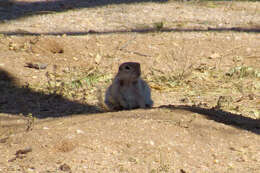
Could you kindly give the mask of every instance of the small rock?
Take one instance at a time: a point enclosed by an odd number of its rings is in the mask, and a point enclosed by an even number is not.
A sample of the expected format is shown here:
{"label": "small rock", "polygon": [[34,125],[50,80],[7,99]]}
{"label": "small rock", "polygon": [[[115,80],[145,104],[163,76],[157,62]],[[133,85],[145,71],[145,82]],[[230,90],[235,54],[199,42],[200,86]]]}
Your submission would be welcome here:
{"label": "small rock", "polygon": [[253,94],[249,94],[248,96],[249,100],[254,100],[255,99],[255,95]]}
{"label": "small rock", "polygon": [[215,159],[214,162],[215,164],[219,163],[219,160]]}
{"label": "small rock", "polygon": [[25,67],[37,69],[46,69],[48,65],[49,64],[41,63],[26,63],[26,66]]}
{"label": "small rock", "polygon": [[101,60],[101,56],[98,54],[97,53],[95,60],[96,64],[99,64]]}
{"label": "small rock", "polygon": [[8,141],[7,140],[10,138],[6,137],[5,138],[1,138],[0,141],[0,143],[4,143]]}
{"label": "small rock", "polygon": [[71,170],[70,166],[65,163],[61,165],[60,165],[59,169],[62,171],[67,172],[71,172]]}
{"label": "small rock", "polygon": [[31,168],[28,168],[27,171],[30,172],[35,172],[35,169]]}
{"label": "small rock", "polygon": [[180,173],[187,173],[184,169],[180,169]]}
{"label": "small rock", "polygon": [[30,147],[27,148],[18,150],[17,150],[15,155],[28,154],[26,153],[32,152],[32,148]]}
{"label": "small rock", "polygon": [[220,57],[221,56],[217,53],[215,53],[211,55],[207,58],[211,59],[215,59]]}
{"label": "small rock", "polygon": [[84,131],[78,129],[77,131],[76,129],[77,134],[84,134]]}
{"label": "small rock", "polygon": [[179,100],[184,103],[188,103],[189,102],[188,98],[183,98]]}

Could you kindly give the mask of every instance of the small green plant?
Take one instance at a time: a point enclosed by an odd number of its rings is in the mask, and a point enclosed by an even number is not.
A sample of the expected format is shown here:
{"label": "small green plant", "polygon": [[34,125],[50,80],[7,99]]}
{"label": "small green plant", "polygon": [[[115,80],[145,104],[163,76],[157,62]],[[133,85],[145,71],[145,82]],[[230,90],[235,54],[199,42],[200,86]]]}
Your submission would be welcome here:
{"label": "small green plant", "polygon": [[34,125],[35,121],[35,119],[37,118],[33,117],[32,113],[30,113],[26,116],[28,117],[27,122],[27,123],[26,127],[27,125],[26,130],[27,132],[33,130]]}
{"label": "small green plant", "polygon": [[240,78],[249,77],[253,77],[260,78],[260,72],[255,69],[251,67],[243,66],[239,66],[235,67],[229,70],[230,71],[226,73],[227,76]]}
{"label": "small green plant", "polygon": [[158,22],[154,23],[154,27],[155,27],[157,31],[159,31],[163,28],[164,24],[162,20],[161,22]]}
{"label": "small green plant", "polygon": [[157,88],[161,91],[161,88],[166,89],[172,89],[177,86],[181,86],[186,85],[185,83],[185,79],[192,75],[194,70],[192,61],[191,60],[191,56],[187,55],[187,51],[183,46],[179,46],[176,44],[177,45],[175,50],[170,52],[168,56],[167,54],[166,57],[158,57],[161,58],[157,60],[161,61],[165,61],[165,66],[169,67],[164,69],[159,69],[153,68],[150,75],[148,81],[150,81],[155,84],[155,89]]}
{"label": "small green plant", "polygon": [[158,173],[159,172],[169,172],[170,168],[168,164],[163,164],[161,165],[157,168]]}
{"label": "small green plant", "polygon": [[176,76],[171,74],[165,74],[161,75],[157,75],[152,77],[152,82],[158,84],[156,85],[160,85],[171,88],[177,86],[181,83],[180,76],[177,74]]}
{"label": "small green plant", "polygon": [[54,67],[53,73],[49,73],[49,72],[46,73],[47,81],[47,86],[43,87],[45,91],[46,92],[50,94],[55,94],[59,95],[75,100],[86,100],[88,96],[90,96],[96,90],[96,86],[100,83],[105,83],[109,81],[110,80],[109,75],[102,73],[97,68],[93,67],[88,69],[73,68],[69,68],[66,70],[60,73],[59,74],[55,68]]}

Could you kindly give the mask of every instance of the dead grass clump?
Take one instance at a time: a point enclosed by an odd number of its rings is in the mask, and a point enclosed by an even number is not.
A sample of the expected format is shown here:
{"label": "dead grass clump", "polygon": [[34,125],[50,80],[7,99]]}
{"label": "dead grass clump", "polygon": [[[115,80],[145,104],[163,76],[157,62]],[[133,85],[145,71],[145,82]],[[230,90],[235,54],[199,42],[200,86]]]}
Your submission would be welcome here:
{"label": "dead grass clump", "polygon": [[56,145],[55,144],[55,149],[59,151],[60,152],[65,152],[63,153],[68,152],[69,152],[75,149],[76,145],[72,142],[67,140],[64,140],[60,142]]}
{"label": "dead grass clump", "polygon": [[186,49],[183,45],[185,45],[185,41],[183,39],[183,41],[182,46],[176,44],[172,51],[166,57],[162,57],[159,59],[157,59],[157,61],[161,61],[165,64],[165,68],[164,69],[160,69],[152,68],[151,73],[146,76],[147,80],[151,82],[152,86],[152,88],[161,90],[163,89],[170,90],[177,86],[181,86],[185,85],[185,79],[186,79],[190,76],[191,76],[194,70],[193,66],[194,64],[192,61],[192,57],[190,51]]}
{"label": "dead grass clump", "polygon": [[260,72],[257,70],[251,67],[243,66],[238,66],[231,68],[226,74],[226,75],[231,77],[234,78],[242,78],[249,77],[256,78],[260,78]]}
{"label": "dead grass clump", "polygon": [[78,67],[68,67],[62,70],[62,72],[57,72],[57,67],[54,67],[53,72],[51,73],[47,72],[46,75],[47,79],[47,83],[43,88],[44,92],[50,94],[55,94],[63,96],[69,99],[80,101],[84,102],[93,97],[95,92],[97,89],[97,85],[101,83],[106,83],[110,80],[110,76],[102,72],[95,66],[94,66],[87,69]]}

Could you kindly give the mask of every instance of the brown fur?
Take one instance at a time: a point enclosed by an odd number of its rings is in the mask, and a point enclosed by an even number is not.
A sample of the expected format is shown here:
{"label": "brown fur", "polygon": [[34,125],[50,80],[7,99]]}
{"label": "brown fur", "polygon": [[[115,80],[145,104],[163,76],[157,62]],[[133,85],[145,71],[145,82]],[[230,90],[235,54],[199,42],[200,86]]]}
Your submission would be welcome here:
{"label": "brown fur", "polygon": [[151,99],[151,92],[149,87],[147,83],[140,77],[141,73],[140,64],[135,62],[127,62],[120,65],[118,72],[114,79],[112,84],[109,87],[106,92],[105,103],[111,111],[112,110],[132,109],[139,108],[147,108],[152,106],[153,105],[153,101]]}

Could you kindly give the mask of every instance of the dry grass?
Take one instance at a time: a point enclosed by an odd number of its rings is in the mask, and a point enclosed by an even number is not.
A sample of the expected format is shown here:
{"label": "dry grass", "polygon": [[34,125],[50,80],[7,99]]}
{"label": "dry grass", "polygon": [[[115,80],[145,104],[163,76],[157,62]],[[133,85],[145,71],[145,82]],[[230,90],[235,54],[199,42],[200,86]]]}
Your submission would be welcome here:
{"label": "dry grass", "polygon": [[[225,71],[216,67],[210,67],[206,65],[195,64],[191,56],[188,55],[184,48],[179,48],[179,49],[165,58],[169,63],[168,69],[162,70],[153,68],[150,72],[145,75],[143,79],[147,80],[153,90],[163,92],[177,92],[179,93],[192,104],[199,105],[203,105],[207,107],[212,107],[221,105],[221,109],[231,112],[246,115],[258,119],[260,110],[257,105],[259,105],[257,98],[260,87],[260,74],[258,70],[252,67],[244,66],[232,66],[229,70]],[[73,68],[69,67],[65,67],[61,70],[57,70],[55,65],[51,73],[47,71],[46,76],[47,80],[46,84],[39,86],[36,85],[30,86],[32,90],[40,91],[46,94],[58,94],[70,100],[85,103],[99,104],[97,99],[100,86],[103,92],[111,82],[114,72],[108,72],[104,73],[104,69],[98,65],[94,65],[89,68],[81,68],[77,67]]]}

